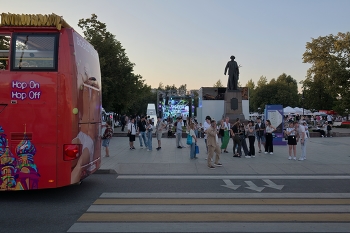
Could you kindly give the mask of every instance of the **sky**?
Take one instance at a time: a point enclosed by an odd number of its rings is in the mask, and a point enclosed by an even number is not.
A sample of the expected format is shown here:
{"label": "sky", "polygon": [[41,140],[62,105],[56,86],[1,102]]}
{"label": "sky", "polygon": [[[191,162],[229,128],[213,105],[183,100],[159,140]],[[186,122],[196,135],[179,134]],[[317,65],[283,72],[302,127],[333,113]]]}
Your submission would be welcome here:
{"label": "sky", "polygon": [[284,73],[291,76],[299,82],[304,80],[310,64],[305,64],[302,59],[306,44],[314,38],[349,31],[350,13],[350,0],[295,0],[291,1],[275,0],[246,0],[242,1],[230,0],[90,0],[62,0],[58,1],[40,0],[20,0],[14,1],[0,0],[0,13],[48,14],[53,13],[60,15],[78,32],[82,34],[81,29],[77,27],[78,20],[90,18],[93,13],[98,16],[98,20],[106,24],[108,31],[115,35],[125,49],[130,61],[135,64],[134,73],[142,76],[146,84],[156,88],[159,84],[180,86],[187,83],[187,90],[213,86],[219,79],[226,87],[228,76],[224,74],[224,69],[232,54],[240,66],[239,82],[244,87],[250,78],[256,84],[261,76],[266,76],[268,81]]}

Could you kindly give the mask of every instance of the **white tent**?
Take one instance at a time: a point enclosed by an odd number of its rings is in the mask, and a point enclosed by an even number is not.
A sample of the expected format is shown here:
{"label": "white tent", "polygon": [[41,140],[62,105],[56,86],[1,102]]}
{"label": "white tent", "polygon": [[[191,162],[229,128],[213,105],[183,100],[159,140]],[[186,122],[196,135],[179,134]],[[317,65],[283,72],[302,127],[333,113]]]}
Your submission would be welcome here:
{"label": "white tent", "polygon": [[294,108],[295,112],[295,113],[302,114],[303,113],[303,109],[298,107],[296,107]]}
{"label": "white tent", "polygon": [[313,112],[315,113],[311,113],[315,116],[319,115],[322,116],[326,116],[328,115],[323,112]]}
{"label": "white tent", "polygon": [[304,114],[307,115],[312,115],[312,112],[310,110],[304,109]]}
{"label": "white tent", "polygon": [[256,116],[256,117],[260,115],[257,113],[250,113],[249,116],[251,117]]}
{"label": "white tent", "polygon": [[285,115],[293,113],[295,113],[295,110],[289,106],[287,106],[287,107],[283,109],[283,111]]}

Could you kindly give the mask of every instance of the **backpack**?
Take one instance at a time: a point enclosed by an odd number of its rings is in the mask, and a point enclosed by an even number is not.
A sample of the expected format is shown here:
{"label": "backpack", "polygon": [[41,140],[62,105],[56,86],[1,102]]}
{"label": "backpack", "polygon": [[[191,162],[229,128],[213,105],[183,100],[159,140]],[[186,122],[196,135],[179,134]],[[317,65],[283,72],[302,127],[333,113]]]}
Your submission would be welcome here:
{"label": "backpack", "polygon": [[107,127],[102,138],[103,139],[108,139],[112,137],[113,136],[113,132],[112,128],[108,127],[108,129]]}

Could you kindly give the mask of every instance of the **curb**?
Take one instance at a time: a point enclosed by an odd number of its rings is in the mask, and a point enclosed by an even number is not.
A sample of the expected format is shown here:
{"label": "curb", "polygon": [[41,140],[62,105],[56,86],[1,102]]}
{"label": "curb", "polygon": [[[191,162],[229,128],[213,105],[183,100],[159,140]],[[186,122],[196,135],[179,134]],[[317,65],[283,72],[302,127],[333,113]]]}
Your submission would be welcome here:
{"label": "curb", "polygon": [[117,174],[116,170],[112,169],[100,169],[96,171],[95,170],[94,174]]}

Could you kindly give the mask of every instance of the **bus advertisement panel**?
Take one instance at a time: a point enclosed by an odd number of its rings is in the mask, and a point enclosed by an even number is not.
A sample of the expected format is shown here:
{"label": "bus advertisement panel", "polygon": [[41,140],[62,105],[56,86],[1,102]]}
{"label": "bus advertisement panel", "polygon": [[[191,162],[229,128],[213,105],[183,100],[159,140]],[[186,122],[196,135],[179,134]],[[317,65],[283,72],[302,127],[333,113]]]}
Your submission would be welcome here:
{"label": "bus advertisement panel", "polygon": [[99,60],[98,54],[96,50],[76,32],[73,32],[74,47],[76,68],[77,70],[77,90],[78,95],[77,102],[79,118],[79,132],[77,132],[76,136],[72,141],[73,144],[82,144],[82,153],[80,159],[77,161],[73,161],[73,167],[71,183],[76,183],[81,179],[93,172],[100,166],[100,154],[101,148],[100,137],[99,137],[101,129],[101,112],[102,108],[101,103],[101,78]]}

